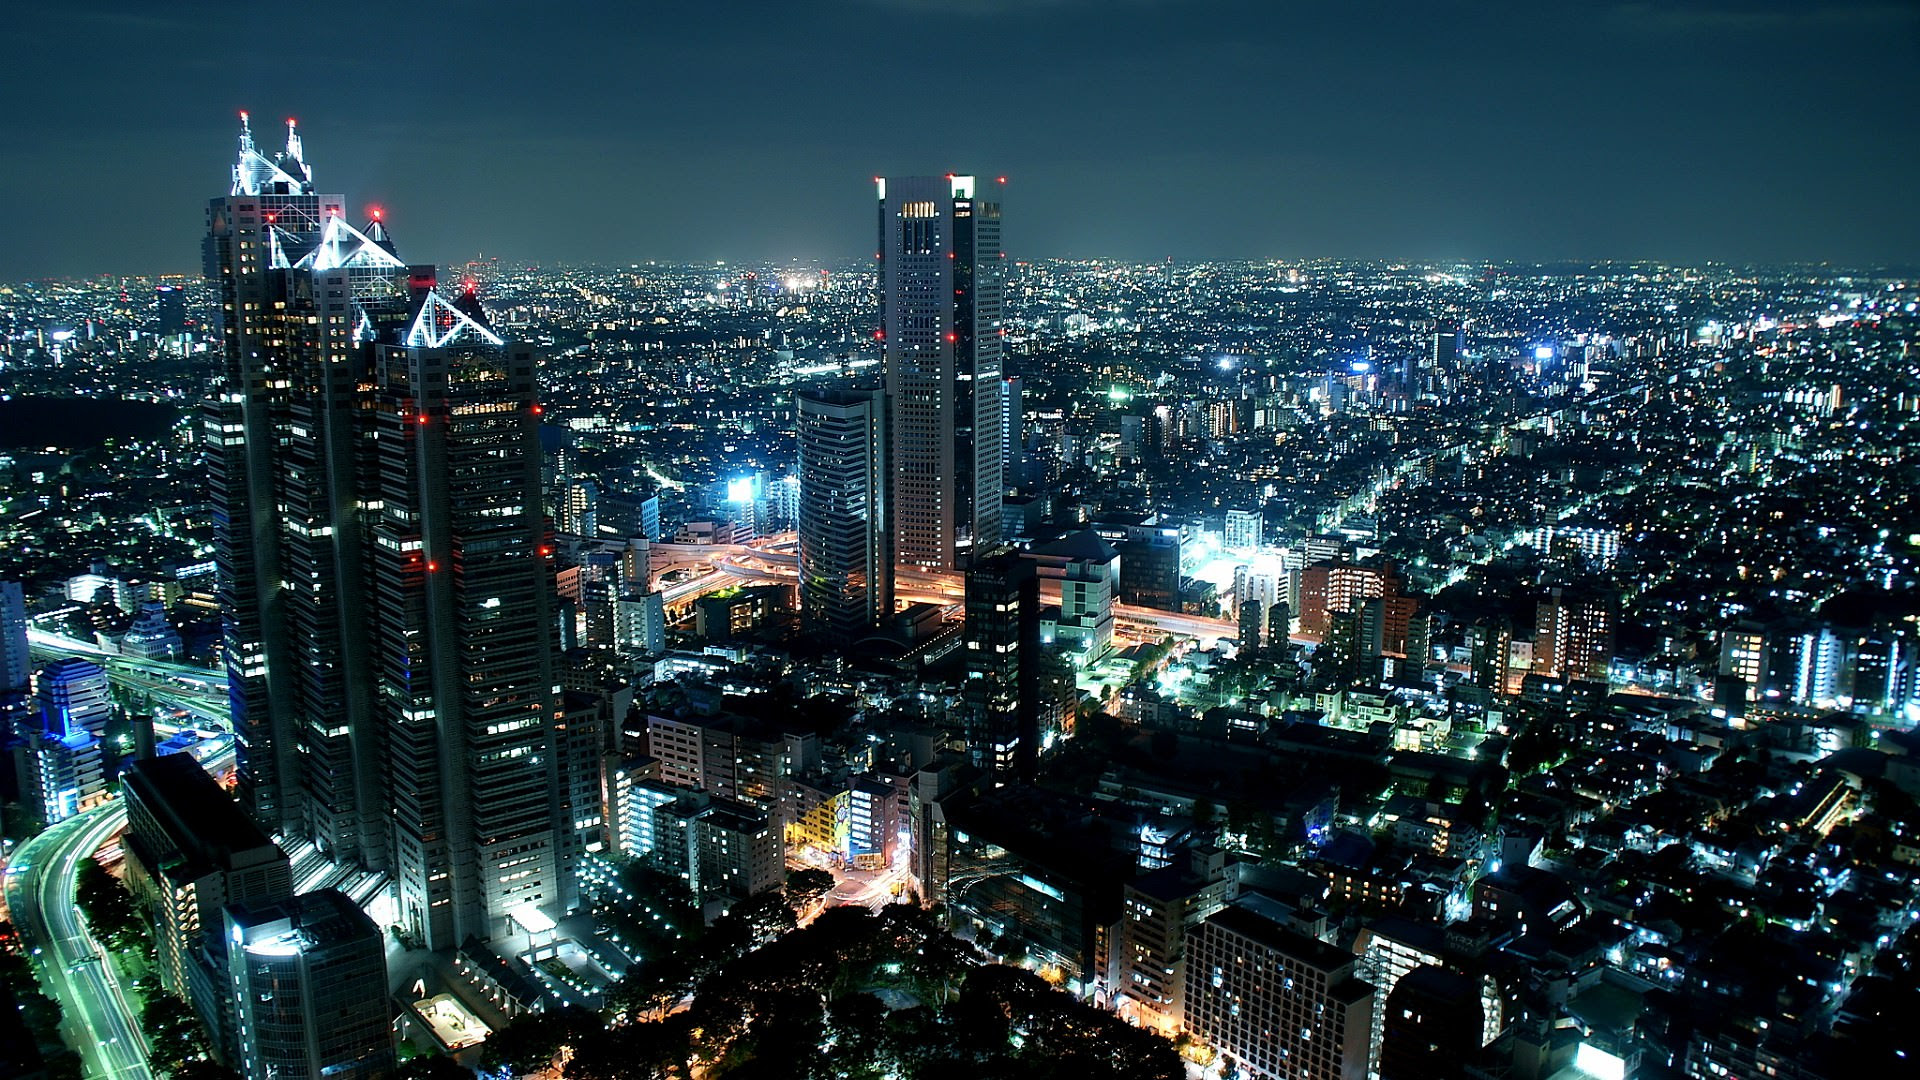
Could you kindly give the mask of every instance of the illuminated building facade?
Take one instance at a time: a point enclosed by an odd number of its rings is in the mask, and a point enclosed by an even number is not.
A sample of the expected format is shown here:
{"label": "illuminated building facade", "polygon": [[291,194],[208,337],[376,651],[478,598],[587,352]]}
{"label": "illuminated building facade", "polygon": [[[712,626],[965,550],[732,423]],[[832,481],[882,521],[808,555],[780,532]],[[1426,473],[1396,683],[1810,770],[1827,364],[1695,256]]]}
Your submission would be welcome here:
{"label": "illuminated building facade", "polygon": [[129,816],[125,839],[127,884],[152,929],[160,981],[169,992],[191,1003],[223,1053],[232,1046],[233,1014],[227,984],[225,937],[222,931],[222,910],[226,904],[282,901],[293,894],[292,868],[285,852],[261,831],[189,754],[171,754],[137,762],[120,777]]}
{"label": "illuminated building facade", "polygon": [[207,417],[209,480],[216,521],[216,555],[242,803],[265,829],[290,841],[309,840],[335,860],[391,875],[402,926],[436,949],[505,931],[508,911],[525,904],[564,909],[573,895],[558,854],[555,728],[559,721],[548,541],[539,494],[538,414],[532,350],[496,335],[471,288],[451,300],[438,290],[434,269],[401,262],[376,210],[363,230],[345,222],[342,197],[318,194],[291,121],[285,150],[270,159],[256,148],[244,121],[231,192],[208,207],[207,267],[219,301],[226,365]]}
{"label": "illuminated building facade", "polygon": [[824,390],[799,392],[796,403],[799,481],[797,521],[800,607],[803,631],[810,637],[843,647],[874,633],[894,611],[892,538],[886,512],[886,407],[884,395],[869,391]]}
{"label": "illuminated building facade", "polygon": [[35,809],[44,823],[51,824],[67,819],[108,799],[101,745],[113,707],[106,670],[88,660],[68,658],[44,666],[34,680],[38,721],[23,713],[21,741],[16,747],[23,800]]}
{"label": "illuminated building facade", "polygon": [[1269,1080],[1310,1077],[1320,1080],[1362,1080],[1367,1076],[1374,989],[1354,975],[1355,957],[1273,921],[1249,908],[1230,905],[1203,921],[1189,937],[1191,951],[1186,968],[1185,1009],[1187,1027],[1198,1037],[1232,1059],[1244,1076]]}
{"label": "illuminated building facade", "polygon": [[393,1042],[389,1032],[384,941],[380,930],[344,893],[325,888],[275,903],[228,905],[223,914],[236,1039],[234,1062],[246,1080],[369,1080],[389,1074],[394,1064]]}
{"label": "illuminated building facade", "polygon": [[1610,597],[1596,593],[1576,593],[1554,587],[1547,599],[1537,605],[1533,669],[1535,673],[1568,680],[1606,682],[1614,644],[1614,610]]}
{"label": "illuminated building facade", "polygon": [[964,569],[969,556],[1000,543],[1007,415],[1002,385],[1004,264],[1001,248],[1001,204],[996,193],[976,191],[975,177],[953,176],[878,179],[878,255],[882,302],[878,335],[884,346],[883,368],[888,405],[889,468],[895,557],[902,565],[950,570]]}

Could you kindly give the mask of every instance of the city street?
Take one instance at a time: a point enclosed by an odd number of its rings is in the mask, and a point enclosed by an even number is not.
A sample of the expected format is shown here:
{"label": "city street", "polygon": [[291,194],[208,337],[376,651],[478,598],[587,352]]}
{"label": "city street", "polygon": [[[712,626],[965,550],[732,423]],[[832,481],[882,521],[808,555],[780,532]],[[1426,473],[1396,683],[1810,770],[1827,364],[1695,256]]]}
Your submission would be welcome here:
{"label": "city street", "polygon": [[115,800],[53,826],[19,846],[7,870],[5,884],[8,903],[23,939],[31,945],[42,988],[63,1008],[63,1034],[82,1057],[86,1076],[100,1080],[141,1080],[154,1076],[147,1062],[148,1047],[112,964],[85,926],[74,904],[78,866],[126,826],[125,806]]}

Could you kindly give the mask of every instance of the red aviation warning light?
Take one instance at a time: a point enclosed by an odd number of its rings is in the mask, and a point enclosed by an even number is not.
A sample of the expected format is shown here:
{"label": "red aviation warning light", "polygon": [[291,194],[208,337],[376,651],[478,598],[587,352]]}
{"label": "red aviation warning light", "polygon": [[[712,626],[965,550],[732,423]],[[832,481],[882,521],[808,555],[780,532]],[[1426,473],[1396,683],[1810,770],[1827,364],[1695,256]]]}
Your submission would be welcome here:
{"label": "red aviation warning light", "polygon": [[383,208],[377,207],[370,207],[368,212],[370,217],[375,220],[380,220],[383,216]]}
{"label": "red aviation warning light", "polygon": [[543,415],[544,411],[543,406],[536,403],[531,406],[531,411],[533,415],[538,416]]}
{"label": "red aviation warning light", "polygon": [[945,341],[950,342],[957,342],[957,333],[950,331],[945,334]]}

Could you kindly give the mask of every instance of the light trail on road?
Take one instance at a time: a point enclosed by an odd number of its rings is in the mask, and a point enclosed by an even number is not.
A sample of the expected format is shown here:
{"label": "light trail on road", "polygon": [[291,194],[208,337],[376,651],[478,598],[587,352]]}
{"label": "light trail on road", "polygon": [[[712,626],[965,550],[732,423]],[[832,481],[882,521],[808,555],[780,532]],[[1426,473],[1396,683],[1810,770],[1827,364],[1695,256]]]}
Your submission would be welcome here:
{"label": "light trail on road", "polygon": [[22,934],[36,946],[34,952],[41,983],[61,1005],[66,1038],[81,1056],[86,1076],[103,1080],[150,1080],[154,1075],[148,1063],[149,1048],[111,961],[80,918],[75,903],[75,888],[80,864],[126,826],[126,807],[116,799],[53,826],[17,848],[6,874],[7,900]]}

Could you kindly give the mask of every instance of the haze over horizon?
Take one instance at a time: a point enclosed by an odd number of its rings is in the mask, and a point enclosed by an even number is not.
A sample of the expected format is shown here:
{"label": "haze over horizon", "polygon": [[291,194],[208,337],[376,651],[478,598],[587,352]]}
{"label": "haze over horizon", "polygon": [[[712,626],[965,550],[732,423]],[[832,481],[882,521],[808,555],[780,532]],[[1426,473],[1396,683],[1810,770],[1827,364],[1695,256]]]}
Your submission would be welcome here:
{"label": "haze over horizon", "polygon": [[1010,257],[1330,258],[1432,260],[1911,263],[1920,248],[1920,209],[1908,195],[1920,148],[1895,127],[1920,101],[1920,8],[1868,1],[1810,8],[1780,0],[1612,3],[1565,11],[1518,3],[1301,5],[1220,0],[830,0],[814,5],[652,9],[592,5],[561,19],[517,5],[478,0],[457,16],[344,2],[295,34],[282,9],[176,4],[13,5],[0,18],[16,48],[15,106],[0,123],[0,194],[23,213],[0,260],[0,278],[197,271],[204,204],[225,191],[240,109],[251,110],[261,145],[278,147],[285,115],[298,116],[318,185],[359,209],[378,204],[413,257],[451,263],[482,254],[541,263],[859,258],[872,231],[871,176],[955,171],[1007,176]]}

